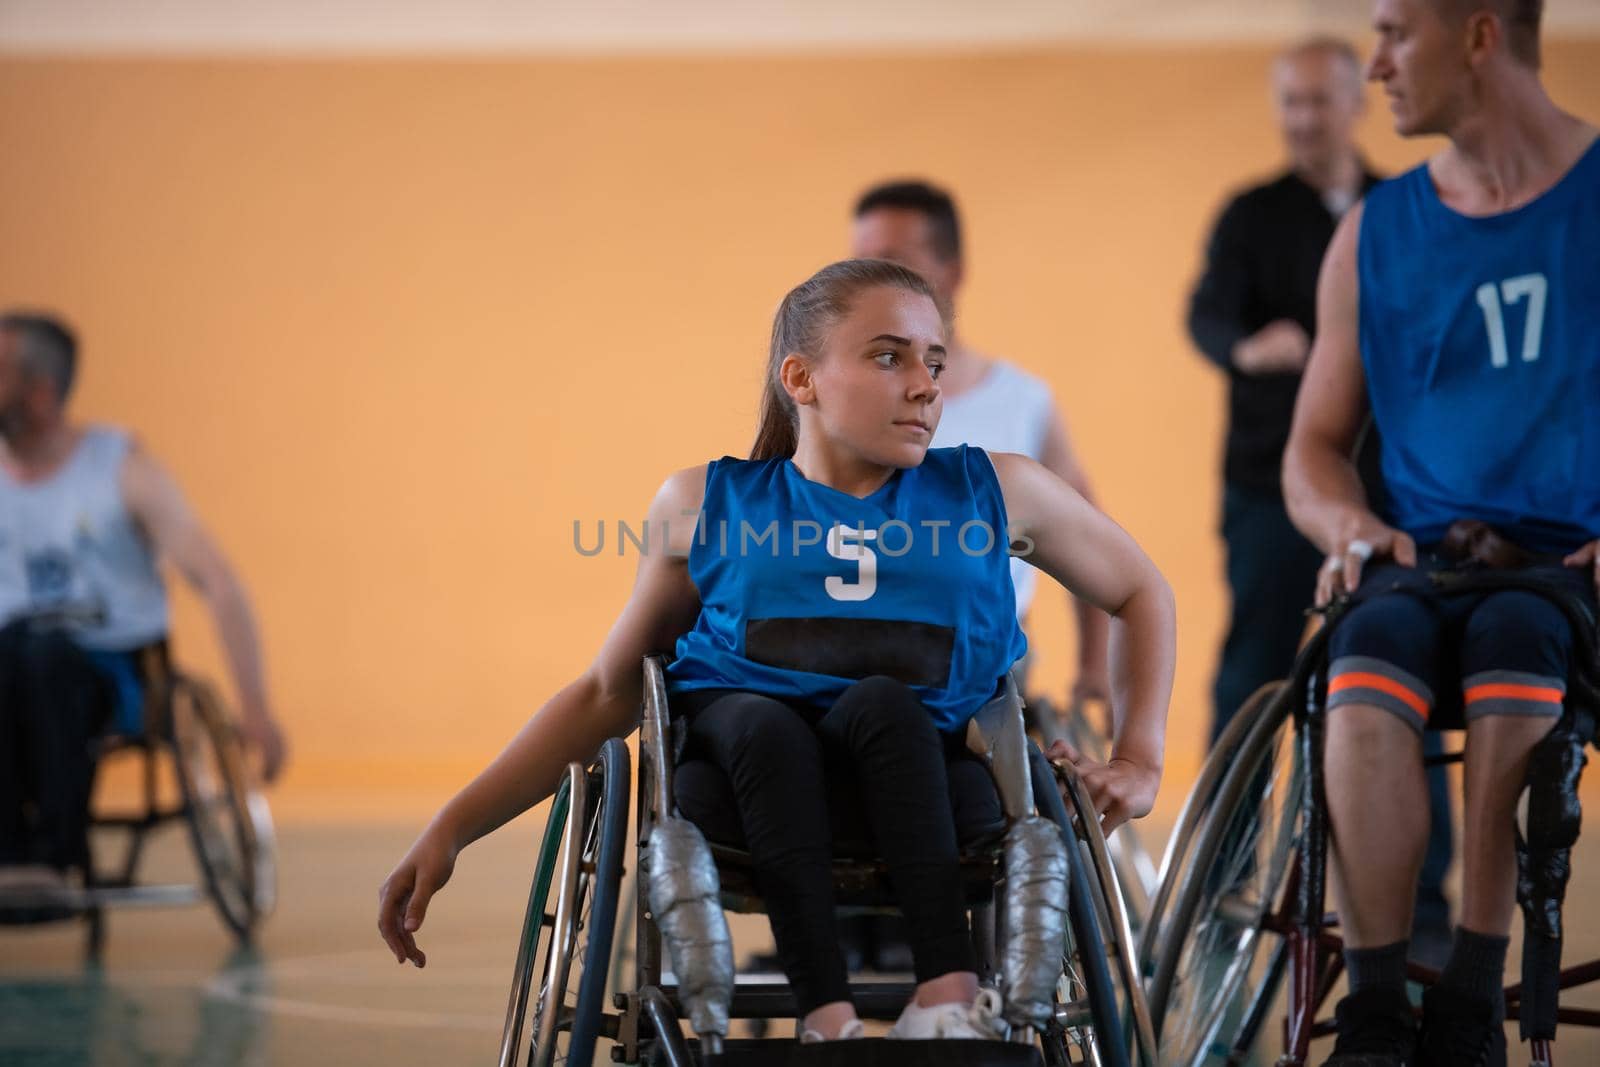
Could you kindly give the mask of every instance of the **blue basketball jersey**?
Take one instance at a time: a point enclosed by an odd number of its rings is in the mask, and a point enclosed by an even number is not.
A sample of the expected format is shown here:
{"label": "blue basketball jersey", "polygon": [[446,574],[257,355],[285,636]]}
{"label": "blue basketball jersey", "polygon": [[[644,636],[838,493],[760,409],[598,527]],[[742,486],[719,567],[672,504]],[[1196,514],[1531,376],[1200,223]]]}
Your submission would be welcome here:
{"label": "blue basketball jersey", "polygon": [[1015,615],[1005,508],[993,465],[982,449],[965,447],[929,449],[920,466],[895,471],[884,486],[862,499],[806,479],[790,460],[748,461],[726,458],[708,465],[703,506],[687,564],[703,604],[695,627],[680,639],[668,675],[669,691],[730,688],[827,707],[855,681],[878,674],[897,678],[913,688],[944,732],[959,729],[994,694],[1002,678],[1027,647]]}
{"label": "blue basketball jersey", "polygon": [[1566,552],[1600,535],[1600,147],[1597,142],[1553,188],[1522,208],[1489,217],[1464,217],[1441,202],[1425,165],[1378,186],[1367,194],[1359,239],[1360,342],[1370,401],[1382,442],[1381,461],[1389,499],[1387,520],[1423,544],[1437,542],[1454,519],[1480,518],[1535,552]]}

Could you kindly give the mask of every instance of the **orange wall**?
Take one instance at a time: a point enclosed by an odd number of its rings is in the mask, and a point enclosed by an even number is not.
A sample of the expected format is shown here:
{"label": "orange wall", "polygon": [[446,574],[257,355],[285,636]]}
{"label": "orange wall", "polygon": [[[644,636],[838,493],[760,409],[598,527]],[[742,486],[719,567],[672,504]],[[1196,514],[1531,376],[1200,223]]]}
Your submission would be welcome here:
{"label": "orange wall", "polygon": [[[769,315],[784,289],[844,250],[846,205],[868,180],[927,173],[959,191],[971,239],[962,329],[974,343],[1019,362],[1054,384],[1103,502],[1165,569],[1180,595],[1182,642],[1166,802],[1179,800],[1203,734],[1210,674],[1224,610],[1215,528],[1222,382],[1187,346],[1180,315],[1205,230],[1225,189],[1276,165],[1260,49],[1048,51],[994,56],[490,61],[0,60],[0,301],[62,308],[82,329],[86,355],[78,412],[133,425],[172,468],[247,577],[262,619],[276,697],[298,755],[281,795],[339,812],[397,791],[422,808],[486,759],[540,699],[584,665],[628,591],[634,560],[576,555],[571,522],[637,517],[668,470],[747,448]],[[1551,47],[1548,77],[1558,99],[1600,118],[1600,42]],[[1039,619],[1043,679],[1066,678],[1068,619],[1058,598],[1045,596]],[[1396,141],[1379,106],[1364,137],[1375,160],[1391,169],[1419,160],[1426,146]],[[187,660],[215,669],[218,653],[200,611],[182,601],[178,638]]]}

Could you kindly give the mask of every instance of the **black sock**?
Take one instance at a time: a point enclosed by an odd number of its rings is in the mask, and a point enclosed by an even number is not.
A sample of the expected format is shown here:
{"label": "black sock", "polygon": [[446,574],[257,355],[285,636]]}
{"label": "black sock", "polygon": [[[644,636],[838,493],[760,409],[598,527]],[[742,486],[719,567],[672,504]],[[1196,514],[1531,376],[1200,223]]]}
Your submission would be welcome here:
{"label": "black sock", "polygon": [[1359,949],[1345,949],[1344,956],[1351,994],[1375,988],[1392,989],[1404,995],[1408,941],[1402,940],[1389,945]]}
{"label": "black sock", "polygon": [[1482,934],[1458,925],[1455,934],[1451,953],[1438,985],[1459,991],[1477,999],[1499,1003],[1503,989],[1504,973],[1509,937]]}

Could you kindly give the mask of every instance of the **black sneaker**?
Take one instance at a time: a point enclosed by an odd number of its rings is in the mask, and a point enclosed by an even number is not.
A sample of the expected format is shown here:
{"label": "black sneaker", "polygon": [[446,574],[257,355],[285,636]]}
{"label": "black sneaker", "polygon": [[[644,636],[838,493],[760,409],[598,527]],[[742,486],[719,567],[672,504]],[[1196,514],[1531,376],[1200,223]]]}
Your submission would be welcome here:
{"label": "black sneaker", "polygon": [[1334,1051],[1323,1067],[1413,1067],[1417,1032],[1411,1005],[1402,989],[1372,988],[1347,996],[1336,1006],[1338,1035]]}
{"label": "black sneaker", "polygon": [[1423,996],[1423,1020],[1418,1047],[1417,1067],[1505,1067],[1507,1060],[1503,1002],[1499,996],[1489,1000],[1444,987],[1432,987]]}

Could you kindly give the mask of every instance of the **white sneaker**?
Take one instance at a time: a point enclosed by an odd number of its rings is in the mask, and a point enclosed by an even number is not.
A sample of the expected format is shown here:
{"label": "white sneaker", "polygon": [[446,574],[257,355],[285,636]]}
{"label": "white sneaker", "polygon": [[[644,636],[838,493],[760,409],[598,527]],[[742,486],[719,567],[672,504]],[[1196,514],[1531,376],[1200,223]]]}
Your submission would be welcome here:
{"label": "white sneaker", "polygon": [[996,990],[980,989],[973,1004],[951,1003],[922,1007],[910,1002],[887,1035],[891,1039],[923,1040],[930,1039],[958,1039],[1005,1040],[1008,1029],[1000,1013],[1002,1005],[1000,996]]}
{"label": "white sneaker", "polygon": [[800,1038],[800,1043],[805,1044],[821,1043],[832,1040],[848,1040],[865,1038],[864,1023],[859,1019],[852,1019],[845,1023],[836,1037],[831,1039],[826,1037],[819,1031],[807,1029],[803,1032]]}

